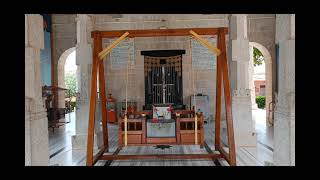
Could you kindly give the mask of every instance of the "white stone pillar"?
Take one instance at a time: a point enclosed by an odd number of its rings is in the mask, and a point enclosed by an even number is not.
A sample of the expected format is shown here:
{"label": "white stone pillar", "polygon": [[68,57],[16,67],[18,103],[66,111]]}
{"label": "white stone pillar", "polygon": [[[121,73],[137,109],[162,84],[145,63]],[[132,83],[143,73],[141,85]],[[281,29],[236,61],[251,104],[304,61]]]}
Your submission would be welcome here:
{"label": "white stone pillar", "polygon": [[230,28],[231,48],[232,52],[233,70],[230,72],[235,74],[230,76],[234,78],[232,79],[235,83],[233,91],[232,102],[234,127],[235,137],[235,143],[237,147],[242,146],[249,146],[256,147],[257,141],[254,124],[252,118],[252,105],[250,85],[249,68],[250,55],[249,52],[249,42],[247,36],[247,15],[241,14],[239,15],[231,15],[230,22]]}
{"label": "white stone pillar", "polygon": [[295,15],[289,14],[282,14],[280,15],[276,15],[276,42],[279,46],[279,56],[278,93],[278,97],[276,100],[276,105],[274,123],[274,164],[276,165],[295,166]]}
{"label": "white stone pillar", "polygon": [[47,166],[49,163],[48,133],[48,126],[47,113],[44,107],[42,96],[41,78],[40,53],[40,49],[44,49],[44,43],[43,20],[42,16],[38,14],[26,14],[25,17],[25,85],[25,166]]}
{"label": "white stone pillar", "polygon": [[[78,91],[80,94],[77,98],[76,123],[76,134],[72,138],[72,149],[86,149],[87,140],[87,136],[89,116],[90,89],[91,81],[92,50],[91,43],[89,41],[92,28],[91,19],[88,15],[84,14],[78,14],[77,17],[77,34],[76,57],[76,63],[78,67],[77,71]],[[101,103],[99,99],[97,99],[96,110],[97,108],[96,115],[94,146],[95,149],[101,147],[103,141],[102,138],[102,128],[100,124],[101,120]]]}

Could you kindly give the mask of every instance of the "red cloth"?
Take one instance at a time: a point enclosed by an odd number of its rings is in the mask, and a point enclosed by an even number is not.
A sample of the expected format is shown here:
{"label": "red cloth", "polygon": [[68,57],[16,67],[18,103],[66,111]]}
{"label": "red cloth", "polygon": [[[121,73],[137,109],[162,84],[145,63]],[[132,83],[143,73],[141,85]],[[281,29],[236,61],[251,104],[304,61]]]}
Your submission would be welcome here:
{"label": "red cloth", "polygon": [[168,109],[167,107],[167,111],[172,112],[173,112],[173,109],[171,105],[170,105]]}
{"label": "red cloth", "polygon": [[152,121],[154,123],[158,122],[160,121],[156,118],[153,118]]}

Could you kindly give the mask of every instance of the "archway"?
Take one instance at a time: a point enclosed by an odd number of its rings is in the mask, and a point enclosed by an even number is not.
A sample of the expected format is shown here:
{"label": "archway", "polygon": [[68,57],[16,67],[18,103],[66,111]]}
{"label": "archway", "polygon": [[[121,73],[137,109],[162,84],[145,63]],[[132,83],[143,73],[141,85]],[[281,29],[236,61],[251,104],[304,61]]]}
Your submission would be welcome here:
{"label": "archway", "polygon": [[[253,108],[256,106],[255,98],[256,96],[255,91],[255,87],[253,78],[253,47],[257,48],[262,54],[264,58],[265,68],[265,93],[266,101],[265,99],[266,118],[266,122],[269,126],[273,124],[273,120],[272,113],[269,113],[272,108],[272,103],[271,105],[272,99],[272,59],[270,53],[267,49],[267,48],[260,44],[256,42],[249,42],[250,50],[250,56],[252,59],[250,59],[250,79],[251,93]],[[269,105],[269,103],[270,104],[270,108]]]}
{"label": "archway", "polygon": [[[66,88],[65,87],[65,67],[66,61],[71,53],[76,51],[76,47],[72,47],[65,51],[60,57],[58,61],[57,71],[58,73],[58,87]],[[65,95],[64,91],[58,91],[58,108],[65,108]]]}

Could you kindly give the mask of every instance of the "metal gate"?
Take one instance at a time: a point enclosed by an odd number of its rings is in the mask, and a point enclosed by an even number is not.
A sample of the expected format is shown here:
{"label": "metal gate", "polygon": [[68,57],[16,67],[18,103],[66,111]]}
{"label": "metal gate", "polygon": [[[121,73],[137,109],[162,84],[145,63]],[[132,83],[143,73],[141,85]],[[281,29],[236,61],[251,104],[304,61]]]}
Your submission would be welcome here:
{"label": "metal gate", "polygon": [[153,57],[145,56],[145,77],[146,99],[146,104],[152,105],[153,104],[178,104],[182,103],[182,86],[181,67],[182,63],[181,61],[182,57],[180,54],[179,56],[167,57]]}

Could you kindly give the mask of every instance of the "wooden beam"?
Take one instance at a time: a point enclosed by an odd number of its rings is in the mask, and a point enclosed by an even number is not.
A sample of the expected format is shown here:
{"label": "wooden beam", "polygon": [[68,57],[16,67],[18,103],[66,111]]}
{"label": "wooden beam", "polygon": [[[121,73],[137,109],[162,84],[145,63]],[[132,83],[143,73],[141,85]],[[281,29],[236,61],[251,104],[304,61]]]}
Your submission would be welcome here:
{"label": "wooden beam", "polygon": [[[180,118],[180,122],[195,122],[193,117],[191,118]],[[201,120],[197,119],[198,122]]]}
{"label": "wooden beam", "polygon": [[[204,146],[205,148],[208,153],[214,153],[207,143],[204,141]],[[217,166],[221,166],[220,162],[216,159],[213,158],[212,161],[213,159],[213,163]]]}
{"label": "wooden beam", "polygon": [[[141,130],[142,131],[138,130],[133,130],[135,131],[130,131],[130,135],[137,134],[141,134],[141,135],[145,133]],[[124,135],[125,134],[122,130],[122,135]]]}
{"label": "wooden beam", "polygon": [[194,31],[191,30],[189,31],[191,35],[192,34],[195,39],[199,41],[202,45],[206,47],[210,50],[215,54],[218,56],[220,55],[221,51],[217,48],[215,47],[209,42],[205,39],[201,37],[196,33]]}
{"label": "wooden beam", "polygon": [[[131,123],[134,122],[143,122],[143,120],[141,119],[127,119],[127,122]],[[123,117],[123,120],[122,118],[118,121],[124,122],[125,121]]]}
{"label": "wooden beam", "polygon": [[107,148],[105,145],[98,153],[94,156],[93,165],[98,161],[105,152]]}
{"label": "wooden beam", "polygon": [[186,115],[193,114],[194,114],[195,111],[193,110],[174,110],[172,114]]}
{"label": "wooden beam", "polygon": [[229,152],[229,156],[230,162],[228,163],[232,166],[236,166],[236,156],[235,147],[234,132],[232,114],[232,107],[231,92],[229,76],[228,63],[226,53],[225,34],[222,28],[219,32],[218,39],[221,43],[220,45],[221,53],[221,58],[223,81],[224,87],[225,105],[226,111],[227,131],[228,136]]}
{"label": "wooden beam", "polygon": [[[113,155],[116,155],[121,151],[122,147],[119,147],[119,145],[115,151],[114,151]],[[110,166],[113,161],[114,160],[110,160],[106,162],[104,166]]]}
{"label": "wooden beam", "polygon": [[[101,34],[102,38],[113,38],[118,37],[127,32],[129,33],[128,37],[132,38],[137,37],[149,37],[170,36],[189,36],[190,34],[189,30],[192,30],[198,34],[199,35],[217,35],[218,33],[218,29],[220,28],[184,28],[180,29],[155,29],[135,30],[124,30],[104,31],[93,31],[91,34],[92,37],[94,37],[94,34],[98,33]],[[225,34],[228,34],[228,27],[223,27]]]}
{"label": "wooden beam", "polygon": [[221,147],[223,146],[219,146],[217,150],[221,153],[222,157],[230,164],[228,165],[231,165],[230,162],[229,154]]}
{"label": "wooden beam", "polygon": [[87,159],[86,163],[88,167],[93,165],[93,155],[94,135],[95,115],[96,109],[96,105],[97,85],[97,70],[99,65],[98,60],[98,54],[99,52],[97,48],[102,42],[101,35],[100,37],[97,33],[94,38],[94,42],[93,59],[92,67],[91,84],[90,104],[89,109],[89,121],[88,126],[87,145]]}
{"label": "wooden beam", "polygon": [[130,33],[126,32],[125,33],[110,45],[102,51],[99,54],[99,58],[102,60],[107,54],[111,52],[113,48],[114,48],[122,42],[129,34]]}
{"label": "wooden beam", "polygon": [[146,155],[104,155],[99,159],[102,160],[124,160],[145,159],[208,159],[217,158],[221,158],[224,156],[221,154],[148,154]]}

